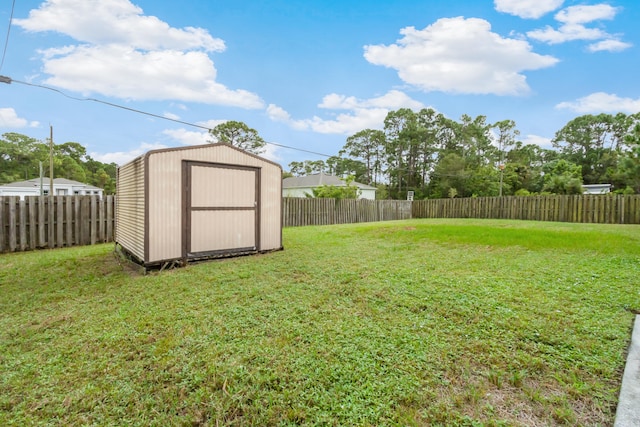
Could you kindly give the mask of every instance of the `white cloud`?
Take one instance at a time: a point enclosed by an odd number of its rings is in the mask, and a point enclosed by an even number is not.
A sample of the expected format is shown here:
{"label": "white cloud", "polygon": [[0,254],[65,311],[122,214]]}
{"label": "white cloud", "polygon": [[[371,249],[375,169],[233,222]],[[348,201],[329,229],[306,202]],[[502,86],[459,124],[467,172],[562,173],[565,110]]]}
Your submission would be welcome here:
{"label": "white cloud", "polygon": [[180,116],[177,115],[173,113],[167,112],[166,112],[162,115],[165,117],[172,120],[180,120]]}
{"label": "white cloud", "polygon": [[141,155],[145,154],[147,151],[157,149],[167,148],[167,146],[162,144],[156,144],[142,143],[140,146],[129,151],[125,152],[121,151],[108,153],[97,153],[93,152],[89,155],[94,159],[104,163],[115,163],[118,165],[122,165],[132,160]]}
{"label": "white cloud", "polygon": [[228,121],[229,120],[212,119],[210,120],[197,122],[198,125],[203,126],[209,129],[212,129],[219,125],[224,123]]}
{"label": "white cloud", "polygon": [[520,139],[524,145],[537,145],[542,148],[549,149],[553,148],[553,146],[551,138],[544,137],[536,135],[529,134]]}
{"label": "white cloud", "polygon": [[565,0],[495,0],[494,2],[496,10],[523,18],[536,19],[561,7],[564,1]]}
{"label": "white cloud", "polygon": [[326,134],[351,134],[363,129],[380,127],[389,111],[388,109],[380,108],[375,109],[357,109],[349,114],[339,114],[333,119],[328,120],[315,116],[313,118],[300,121],[298,123],[315,132]]}
{"label": "white cloud", "polygon": [[285,123],[297,130],[308,130],[325,134],[352,134],[363,129],[380,127],[389,111],[401,108],[419,109],[424,108],[424,104],[414,100],[402,92],[393,90],[379,97],[368,99],[359,99],[338,94],[330,94],[324,97],[318,107],[330,110],[345,110],[349,112],[335,115],[330,120],[315,116],[309,119],[293,119],[289,113],[277,105],[270,104],[267,109],[267,113],[271,120]]}
{"label": "white cloud", "polygon": [[331,109],[337,109],[350,110],[366,108],[387,108],[391,109],[408,108],[415,109],[424,108],[423,104],[412,99],[403,92],[396,90],[391,90],[385,94],[379,97],[366,100],[360,100],[352,96],[348,97],[347,96],[333,93],[325,96],[319,106],[320,108]]}
{"label": "white cloud", "polygon": [[[201,145],[211,143],[213,139],[211,135],[206,131],[191,131],[184,129],[170,129],[163,131],[163,134],[175,140],[183,145],[193,146],[196,145]],[[271,144],[267,144],[264,151],[260,156],[272,161],[277,162],[281,159],[278,154],[279,147]],[[225,121],[212,121],[207,124],[201,123],[198,124],[212,128]]]}
{"label": "white cloud", "polygon": [[[548,25],[543,29],[539,29],[527,32],[527,37],[550,44],[556,44],[578,40],[596,40],[605,39],[610,42],[606,44],[603,42],[590,45],[589,50],[593,52],[600,50],[624,50],[621,45],[628,45],[617,40],[605,31],[599,28],[589,28],[584,25],[595,21],[613,19],[620,9],[606,4],[600,4],[598,5],[590,5],[572,6],[562,10],[555,15],[555,20],[563,24],[556,29]],[[609,47],[614,46],[614,41],[617,43],[613,49]]]}
{"label": "white cloud", "polygon": [[180,129],[169,129],[162,131],[163,134],[168,136],[184,145],[201,145],[210,142],[212,138],[207,131],[190,131],[182,128]]}
{"label": "white cloud", "polygon": [[282,159],[279,154],[280,147],[271,144],[267,144],[265,148],[265,150],[260,156],[267,159],[277,163],[280,163]]}
{"label": "white cloud", "polygon": [[266,110],[267,115],[272,121],[279,122],[283,122],[285,123],[290,121],[291,117],[289,113],[282,108],[274,104],[269,104]]}
{"label": "white cloud", "polygon": [[596,40],[609,37],[607,33],[599,29],[593,28],[587,28],[583,25],[573,24],[569,25],[568,24],[562,26],[557,30],[549,26],[543,29],[534,30],[527,33],[527,36],[533,39],[550,44],[556,44],[578,40]]}
{"label": "white cloud", "polygon": [[354,109],[349,113],[338,114],[331,119],[326,119],[316,116],[309,119],[293,119],[288,112],[276,105],[270,104],[267,109],[267,114],[271,120],[284,123],[297,130],[308,130],[325,134],[351,134],[363,129],[380,127],[390,109],[380,108],[360,108]]}
{"label": "white cloud", "polygon": [[640,112],[640,99],[624,98],[618,96],[614,94],[609,94],[602,92],[597,92],[571,102],[563,102],[556,105],[557,109],[568,109],[576,112],[585,114],[592,113],[614,113],[621,112],[633,114]]}
{"label": "white cloud", "polygon": [[[189,130],[182,128],[177,129],[165,129],[162,133],[183,145],[189,145],[187,146],[207,144],[213,141],[213,136],[210,135],[208,130]],[[210,129],[214,129],[218,125],[226,122],[227,120],[217,120],[212,119],[212,120],[197,122],[196,124]]]}
{"label": "white cloud", "polygon": [[98,2],[89,2],[85,0],[47,0],[37,9],[32,10],[27,19],[15,19],[15,23],[28,31],[39,32],[55,31],[73,37],[79,44],[42,50],[43,71],[51,76],[43,83],[86,94],[98,93],[103,95],[136,100],[171,100],[233,106],[245,108],[263,108],[264,104],[258,95],[245,90],[232,90],[217,82],[217,71],[208,53],[224,51],[225,47],[222,40],[213,38],[206,30],[190,27],[183,29],[173,28],[155,17],[144,16],[142,10],[127,0],[102,0]]}
{"label": "white cloud", "polygon": [[27,19],[14,19],[14,23],[31,32],[40,32],[53,31],[65,34],[81,42],[98,45],[113,44],[121,44],[147,50],[167,49],[171,50],[198,49],[221,52],[225,49],[224,40],[213,38],[205,29],[189,27],[182,29],[172,28],[166,23],[153,16],[144,16],[141,8],[133,4],[128,0],[103,0],[97,1],[75,0],[47,0],[37,9],[31,10]]}
{"label": "white cloud", "polygon": [[36,121],[32,121],[30,122],[26,119],[19,117],[16,111],[12,108],[0,108],[0,128],[19,128],[30,127],[34,128],[40,126],[40,123]]}
{"label": "white cloud", "polygon": [[404,37],[395,44],[389,45],[365,45],[365,58],[371,63],[397,69],[400,79],[425,91],[439,91],[455,93],[508,95],[524,94],[530,91],[522,71],[539,69],[552,66],[558,62],[557,58],[532,53],[530,44],[526,41],[506,38],[492,32],[490,23],[483,19],[458,17],[441,19],[422,30],[416,30],[413,26],[400,30]]}
{"label": "white cloud", "polygon": [[[177,144],[147,143],[141,143],[139,146],[128,151],[121,151],[106,153],[101,153],[93,152],[89,155],[96,160],[106,163],[115,163],[121,166],[151,150],[168,148]],[[182,128],[177,129],[168,129],[161,132],[166,136],[173,140],[180,145],[189,146],[206,144],[211,142],[211,137],[206,130],[200,131],[193,131]],[[278,163],[280,159],[278,153],[279,147],[273,145],[267,144],[265,152],[260,156]],[[197,124],[211,128],[219,124],[224,123],[226,120],[211,120],[204,122],[200,122]]]}
{"label": "white cloud", "polygon": [[588,46],[588,50],[591,52],[609,51],[610,52],[619,52],[627,49],[633,46],[632,44],[613,39],[608,39],[592,44]]}
{"label": "white cloud", "polygon": [[619,9],[606,4],[600,4],[598,5],[588,5],[572,6],[562,10],[555,15],[555,20],[568,24],[584,24],[599,20],[613,20]]}

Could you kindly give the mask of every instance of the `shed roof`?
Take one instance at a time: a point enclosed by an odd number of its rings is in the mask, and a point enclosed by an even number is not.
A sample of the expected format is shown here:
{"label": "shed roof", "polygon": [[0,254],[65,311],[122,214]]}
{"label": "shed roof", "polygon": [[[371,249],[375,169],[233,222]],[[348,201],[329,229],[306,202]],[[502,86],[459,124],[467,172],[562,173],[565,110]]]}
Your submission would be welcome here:
{"label": "shed roof", "polygon": [[[346,186],[346,182],[339,177],[332,175],[327,175],[321,173],[298,177],[290,177],[283,180],[283,189],[292,188],[312,188],[324,185],[337,186],[337,187]],[[353,181],[352,184],[361,189],[373,190],[377,190],[377,188],[364,184]]]}
{"label": "shed roof", "polygon": [[151,150],[118,167],[121,168],[127,165],[135,162],[142,158],[147,158],[155,154],[177,151],[192,151],[216,147],[227,147],[244,154],[244,155],[258,159],[263,162],[271,163],[281,169],[281,165],[260,155],[252,153],[227,143],[219,142],[215,143],[209,143],[198,145],[188,146],[172,147]]}

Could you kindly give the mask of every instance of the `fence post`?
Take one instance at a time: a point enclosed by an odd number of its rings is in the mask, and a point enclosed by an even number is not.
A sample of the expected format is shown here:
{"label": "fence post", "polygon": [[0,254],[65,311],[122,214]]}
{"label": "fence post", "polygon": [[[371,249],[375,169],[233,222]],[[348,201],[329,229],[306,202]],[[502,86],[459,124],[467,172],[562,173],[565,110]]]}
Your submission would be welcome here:
{"label": "fence post", "polygon": [[55,196],[50,195],[45,198],[47,198],[47,211],[48,215],[47,234],[47,241],[48,239],[47,245],[50,249],[55,247],[55,203],[54,205]]}
{"label": "fence post", "polygon": [[5,250],[6,231],[5,214],[5,198],[1,197],[0,198],[0,252],[4,252]]}
{"label": "fence post", "polygon": [[113,196],[109,195],[106,200],[107,206],[107,214],[106,212],[107,218],[106,231],[107,235],[106,238],[106,242],[110,242],[114,240],[114,233],[113,228],[114,217],[113,213],[115,209],[115,199]]}

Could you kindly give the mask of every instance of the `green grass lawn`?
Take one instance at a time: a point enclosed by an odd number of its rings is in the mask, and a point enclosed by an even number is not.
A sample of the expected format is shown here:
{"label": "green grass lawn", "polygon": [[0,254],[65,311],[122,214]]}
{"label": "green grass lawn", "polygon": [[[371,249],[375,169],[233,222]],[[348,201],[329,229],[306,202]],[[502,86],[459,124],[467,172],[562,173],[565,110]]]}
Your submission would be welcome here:
{"label": "green grass lawn", "polygon": [[284,229],[284,251],[204,263],[142,276],[118,265],[110,245],[0,255],[0,425],[210,425],[353,425],[486,426],[612,425],[634,314],[640,307],[640,227],[482,220],[416,220],[408,221]]}

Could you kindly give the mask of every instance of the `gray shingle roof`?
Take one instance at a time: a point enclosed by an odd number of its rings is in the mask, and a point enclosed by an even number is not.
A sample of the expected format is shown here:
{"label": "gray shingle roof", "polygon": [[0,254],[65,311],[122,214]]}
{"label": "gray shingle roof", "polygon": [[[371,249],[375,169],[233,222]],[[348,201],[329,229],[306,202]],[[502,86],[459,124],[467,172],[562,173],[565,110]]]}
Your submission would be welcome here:
{"label": "gray shingle roof", "polygon": [[[283,188],[311,188],[324,185],[337,186],[346,186],[346,182],[336,176],[323,174],[315,174],[299,177],[291,177],[283,179]],[[376,188],[365,184],[355,182],[351,183],[361,189],[369,189],[376,190]]]}

